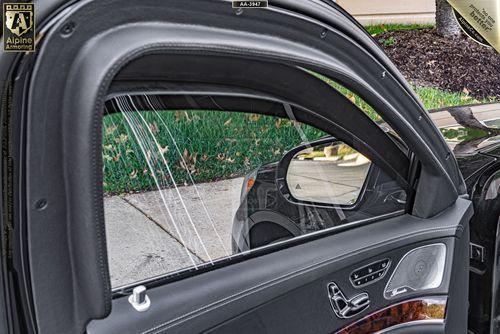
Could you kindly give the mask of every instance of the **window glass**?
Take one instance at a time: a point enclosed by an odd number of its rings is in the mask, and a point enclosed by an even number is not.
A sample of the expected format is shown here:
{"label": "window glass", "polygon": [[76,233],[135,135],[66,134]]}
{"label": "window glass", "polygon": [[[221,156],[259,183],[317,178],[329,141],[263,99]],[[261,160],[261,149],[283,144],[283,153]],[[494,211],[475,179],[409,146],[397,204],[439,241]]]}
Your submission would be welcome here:
{"label": "window glass", "polygon": [[[112,284],[114,288],[178,272],[212,265],[215,261],[310,233],[328,229],[349,222],[372,218],[388,213],[401,212],[404,208],[405,194],[396,183],[357,151],[313,126],[297,122],[285,105],[281,117],[266,114],[266,110],[255,109],[252,114],[234,110],[171,110],[155,96],[136,97],[120,96],[111,101],[118,112],[106,115],[103,120],[103,144],[102,148],[105,215],[109,261]],[[280,187],[279,170],[284,171],[285,187]]]}
{"label": "window glass", "polygon": [[344,143],[332,142],[331,143],[321,144],[305,148],[293,155],[286,173],[287,182],[291,195],[298,200],[327,204],[350,205],[356,203],[367,175],[370,165],[370,161],[364,156]]}
{"label": "window glass", "polygon": [[342,85],[335,81],[316,72],[309,70],[305,69],[303,70],[316,77],[329,85],[338,92],[348,99],[358,108],[362,111],[376,123],[384,132],[388,132],[391,134],[391,138],[404,150],[407,150],[407,145],[403,142],[399,136],[380,116],[374,108],[358,95]]}

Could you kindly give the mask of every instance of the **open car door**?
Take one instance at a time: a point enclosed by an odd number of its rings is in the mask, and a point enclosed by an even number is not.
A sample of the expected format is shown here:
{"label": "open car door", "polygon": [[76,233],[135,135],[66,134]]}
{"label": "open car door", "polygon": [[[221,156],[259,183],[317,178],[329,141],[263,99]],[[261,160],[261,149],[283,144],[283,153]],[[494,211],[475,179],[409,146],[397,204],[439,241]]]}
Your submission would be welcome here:
{"label": "open car door", "polygon": [[[11,64],[5,95],[10,127],[8,148],[13,172],[9,177],[10,200],[15,199],[11,220],[16,274],[4,278],[19,291],[16,315],[27,333],[238,333],[463,333],[467,331],[469,223],[473,211],[454,157],[409,85],[364,29],[331,0],[272,0],[266,9],[233,9],[230,1],[154,0],[101,0],[68,2],[40,1],[38,30],[43,32],[36,53],[1,59],[2,69]],[[309,135],[277,155],[276,164],[257,166],[256,178],[275,190],[264,205],[267,213],[251,209],[251,186],[259,203],[258,184],[246,177],[240,205],[226,239],[230,238],[229,255],[211,256],[210,240],[196,230],[199,224],[184,197],[162,181],[175,178],[160,173],[154,179],[169,220],[178,223],[165,188],[181,199],[177,204],[190,218],[186,221],[203,247],[199,254],[182,232],[166,227],[172,238],[184,246],[192,264],[125,284],[112,286],[108,269],[114,260],[107,255],[112,238],[120,239],[123,253],[130,252],[123,229],[111,235],[105,218],[103,194],[103,140],[103,114],[122,114],[132,132],[114,143],[133,137],[149,137],[181,122],[183,115],[151,128],[140,115],[161,110],[189,110],[207,116],[200,111],[253,113],[249,122],[272,116],[276,129],[285,129],[277,118],[290,122],[290,130],[302,124],[322,132],[311,141],[312,130],[298,132]],[[371,162],[355,190],[329,195],[324,185],[310,175],[329,181],[345,166],[365,166],[365,161]],[[164,144],[152,140],[137,147],[151,171],[158,162],[168,175],[170,159],[164,159]],[[370,116],[352,103],[345,91],[362,98],[374,111]],[[168,149],[183,156],[183,168],[194,160],[178,143]],[[228,205],[222,198],[213,204],[215,214]],[[378,116],[392,129],[389,133],[372,120]],[[217,154],[213,161],[232,163],[232,157]],[[251,159],[255,154],[247,150],[236,156]],[[189,182],[200,175],[186,168]],[[222,124],[227,129],[236,118],[229,116]],[[201,153],[194,162],[212,161]],[[268,132],[264,129],[253,139],[254,143]],[[329,166],[316,174],[315,165]],[[270,203],[281,203],[271,214]],[[141,234],[139,223],[130,228]],[[346,202],[328,202],[333,196]],[[187,142],[208,139],[190,137]],[[163,153],[151,159],[159,148]]]}

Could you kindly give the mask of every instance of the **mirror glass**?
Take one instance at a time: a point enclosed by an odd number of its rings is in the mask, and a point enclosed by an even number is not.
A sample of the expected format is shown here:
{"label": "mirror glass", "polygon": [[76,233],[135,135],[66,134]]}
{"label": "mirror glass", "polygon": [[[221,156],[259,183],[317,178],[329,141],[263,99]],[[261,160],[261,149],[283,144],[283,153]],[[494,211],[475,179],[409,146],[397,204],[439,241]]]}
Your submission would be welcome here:
{"label": "mirror glass", "polygon": [[349,146],[339,141],[321,144],[312,146],[302,150],[294,155],[289,165],[286,176],[286,180],[291,194],[297,200],[326,204],[343,205],[351,205],[357,202],[365,181],[371,164],[370,160]]}

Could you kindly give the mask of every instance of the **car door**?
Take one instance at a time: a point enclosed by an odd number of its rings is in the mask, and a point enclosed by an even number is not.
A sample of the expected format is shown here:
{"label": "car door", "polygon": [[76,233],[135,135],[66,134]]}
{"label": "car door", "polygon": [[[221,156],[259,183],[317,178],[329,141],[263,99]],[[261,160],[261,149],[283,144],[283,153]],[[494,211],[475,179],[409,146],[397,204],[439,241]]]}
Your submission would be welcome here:
{"label": "car door", "polygon": [[[40,2],[40,39],[37,53],[0,58],[5,82],[2,114],[6,123],[4,147],[10,168],[5,168],[4,207],[13,213],[2,217],[3,226],[15,226],[10,235],[13,264],[4,263],[6,272],[17,273],[6,277],[17,306],[11,321],[23,324],[23,332],[56,333],[375,333],[465,333],[467,328],[469,222],[473,211],[453,155],[408,84],[363,28],[332,1],[270,1],[267,8],[233,9],[230,1],[154,1],[109,0],[105,1]],[[216,259],[193,261],[193,265],[115,288],[111,284],[103,196],[103,112],[140,115],[139,110],[156,111],[153,96],[173,110],[237,111],[287,119],[293,127],[298,123],[314,127],[339,142],[355,150],[355,157],[365,156],[381,178],[406,197],[388,212],[374,213],[374,205],[363,206],[363,211],[349,199],[341,207],[335,203],[316,203],[310,196],[301,200],[297,191],[290,191],[289,166],[295,155],[281,161],[271,175],[278,200],[296,210],[306,226],[316,212],[337,222],[315,230],[297,229],[296,235],[278,239]],[[395,135],[388,134],[345,96],[345,89],[363,99],[391,127]],[[368,180],[357,188],[373,185],[369,194],[388,189]],[[147,125],[134,128],[146,136],[156,131]],[[157,142],[155,147],[140,147],[147,158],[149,150],[163,148]],[[232,236],[235,240],[244,235],[240,227]],[[390,197],[371,197],[380,204]],[[255,223],[256,216],[244,216]]]}

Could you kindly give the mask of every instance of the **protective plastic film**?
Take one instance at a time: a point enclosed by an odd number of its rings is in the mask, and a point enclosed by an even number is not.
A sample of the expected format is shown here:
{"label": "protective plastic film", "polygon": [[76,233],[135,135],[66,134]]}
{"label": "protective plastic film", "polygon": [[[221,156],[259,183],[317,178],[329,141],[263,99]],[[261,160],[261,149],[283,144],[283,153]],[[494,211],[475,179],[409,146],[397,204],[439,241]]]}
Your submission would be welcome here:
{"label": "protective plastic film", "polygon": [[[313,122],[307,123],[298,117],[297,110],[289,104],[252,102],[250,109],[246,103],[232,104],[229,111],[221,98],[186,96],[189,109],[170,108],[164,97],[156,95],[123,95],[112,98],[103,121],[103,182],[108,251],[112,286],[118,287],[214,265],[218,261],[266,247],[349,223],[384,215],[403,212],[406,196],[398,183],[355,149],[322,130]],[[199,106],[207,100],[212,101],[210,107]]]}

